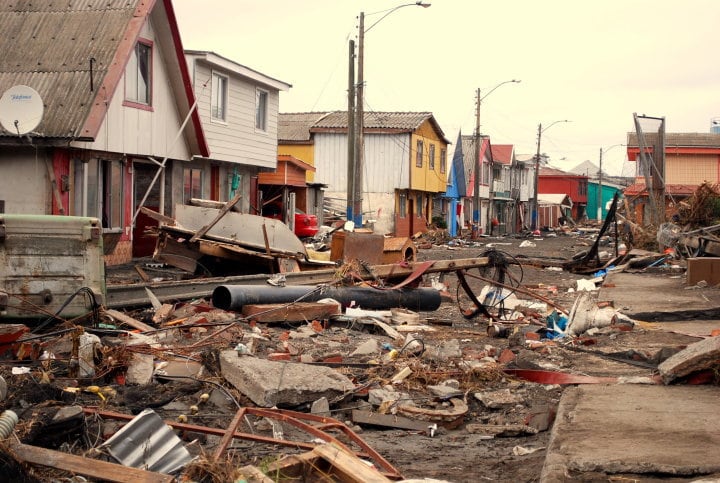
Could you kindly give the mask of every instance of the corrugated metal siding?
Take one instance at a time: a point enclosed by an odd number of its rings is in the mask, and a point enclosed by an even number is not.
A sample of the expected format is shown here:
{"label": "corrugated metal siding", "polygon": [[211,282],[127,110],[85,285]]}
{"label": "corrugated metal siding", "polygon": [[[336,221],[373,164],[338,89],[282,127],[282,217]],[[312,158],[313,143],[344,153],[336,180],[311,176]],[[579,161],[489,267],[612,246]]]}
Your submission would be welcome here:
{"label": "corrugated metal siding", "polygon": [[[408,170],[409,146],[407,140],[410,136],[406,134],[391,135],[385,134],[379,135],[365,134],[365,151],[364,192],[389,193],[397,189],[407,189],[409,185]],[[315,182],[328,184],[328,191],[345,191],[347,187],[347,138],[345,134],[323,133],[315,133]]]}
{"label": "corrugated metal siding", "polygon": [[56,3],[24,1],[0,0],[0,23],[2,30],[0,37],[0,93],[17,84],[27,85],[38,91],[45,103],[44,117],[36,131],[47,137],[70,137],[80,129],[88,114],[95,92],[90,91],[90,57],[96,59],[93,68],[94,86],[96,90],[106,73],[123,34],[135,10],[137,0],[68,0]]}

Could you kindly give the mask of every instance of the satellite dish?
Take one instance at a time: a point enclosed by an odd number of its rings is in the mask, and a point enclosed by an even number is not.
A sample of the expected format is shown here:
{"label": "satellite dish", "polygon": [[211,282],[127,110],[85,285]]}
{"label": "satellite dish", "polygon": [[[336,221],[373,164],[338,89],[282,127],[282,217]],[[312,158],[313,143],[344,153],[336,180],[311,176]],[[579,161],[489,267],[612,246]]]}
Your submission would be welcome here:
{"label": "satellite dish", "polygon": [[21,135],[26,134],[35,129],[42,119],[44,109],[43,102],[38,92],[32,88],[24,85],[16,85],[6,90],[0,98],[0,124],[7,131],[13,134]]}

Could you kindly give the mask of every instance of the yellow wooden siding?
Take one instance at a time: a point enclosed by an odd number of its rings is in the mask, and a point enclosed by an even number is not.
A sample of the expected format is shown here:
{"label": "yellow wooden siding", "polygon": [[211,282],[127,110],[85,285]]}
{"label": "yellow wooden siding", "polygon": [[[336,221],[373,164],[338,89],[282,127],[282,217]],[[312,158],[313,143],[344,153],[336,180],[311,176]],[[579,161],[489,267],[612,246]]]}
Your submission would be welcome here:
{"label": "yellow wooden siding", "polygon": [[[299,159],[312,166],[315,166],[314,161],[314,146],[305,144],[301,145],[291,144],[278,144],[278,154],[284,154],[293,156],[298,159]],[[306,182],[310,183],[314,181],[315,173],[311,171],[306,171]]]}
{"label": "yellow wooden siding", "polygon": [[[410,162],[411,178],[411,183],[410,188],[414,190],[433,192],[445,192],[447,185],[447,172],[448,168],[447,153],[447,143],[440,138],[430,122],[426,121],[411,135],[411,158]],[[417,151],[418,141],[421,141],[423,145],[422,154],[422,167],[417,167]],[[431,146],[434,146],[435,154],[434,169],[430,169],[429,165]],[[444,149],[446,153],[446,166],[445,173],[441,172],[441,155]]]}
{"label": "yellow wooden siding", "polygon": [[666,157],[666,184],[684,184],[699,185],[704,181],[715,182],[718,178],[718,159],[717,155],[708,156],[706,155],[688,155],[690,154],[676,155],[668,154]]}

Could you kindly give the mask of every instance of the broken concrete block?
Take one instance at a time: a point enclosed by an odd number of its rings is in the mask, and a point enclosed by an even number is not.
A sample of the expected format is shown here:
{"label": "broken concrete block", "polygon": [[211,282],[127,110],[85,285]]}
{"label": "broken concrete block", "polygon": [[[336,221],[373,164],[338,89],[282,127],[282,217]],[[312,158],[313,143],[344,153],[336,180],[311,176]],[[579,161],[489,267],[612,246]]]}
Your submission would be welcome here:
{"label": "broken concrete block", "polygon": [[329,401],[326,397],[322,397],[312,403],[310,412],[319,416],[327,417],[331,417]]}
{"label": "broken concrete block", "polygon": [[462,396],[463,392],[458,388],[460,387],[453,384],[447,384],[451,381],[446,381],[438,385],[427,386],[427,389],[436,396],[442,399],[449,399],[447,398]]}
{"label": "broken concrete block", "polygon": [[396,402],[405,399],[410,399],[408,394],[401,392],[392,390],[391,388],[386,387],[382,388],[372,389],[368,391],[368,402],[375,406],[379,406],[384,403],[389,402]]}
{"label": "broken concrete block", "polygon": [[462,357],[462,353],[459,340],[455,339],[443,340],[439,345],[427,348],[426,354],[433,359],[443,361],[450,359],[454,359]]}
{"label": "broken concrete block", "polygon": [[474,397],[481,402],[488,408],[493,409],[507,408],[524,402],[524,398],[518,395],[513,393],[508,389],[503,389],[496,391],[491,391],[474,393]]}
{"label": "broken concrete block", "polygon": [[133,385],[144,385],[150,383],[154,372],[154,359],[152,354],[133,353],[128,364],[126,375],[126,383]]}
{"label": "broken concrete block", "polygon": [[657,366],[665,385],[676,379],[683,377],[692,373],[708,369],[717,365],[720,358],[720,337],[711,337],[690,345],[683,350],[673,355]]}
{"label": "broken concrete block", "polygon": [[368,355],[372,355],[378,353],[380,348],[378,341],[375,339],[369,339],[357,346],[357,347],[349,356]]}
{"label": "broken concrete block", "polygon": [[322,397],[334,399],[352,390],[354,385],[347,377],[328,367],[294,363],[275,362],[246,356],[239,356],[235,350],[226,350],[220,354],[220,364],[223,377],[257,405],[262,407],[283,406],[293,406],[314,401]]}
{"label": "broken concrete block", "polygon": [[87,333],[82,333],[79,338],[78,360],[79,364],[79,370],[78,375],[81,377],[93,377],[95,374],[95,367],[94,358],[96,349],[102,344],[99,337],[93,334]]}

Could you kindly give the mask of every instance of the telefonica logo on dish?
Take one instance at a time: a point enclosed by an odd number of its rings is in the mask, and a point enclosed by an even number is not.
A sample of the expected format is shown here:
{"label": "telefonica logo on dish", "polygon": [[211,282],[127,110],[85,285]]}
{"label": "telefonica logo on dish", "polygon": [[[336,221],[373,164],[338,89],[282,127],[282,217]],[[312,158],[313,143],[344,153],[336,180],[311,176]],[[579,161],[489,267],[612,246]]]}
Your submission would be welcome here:
{"label": "telefonica logo on dish", "polygon": [[21,94],[11,94],[11,100],[14,101],[31,100],[32,96],[31,95]]}

